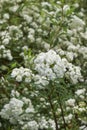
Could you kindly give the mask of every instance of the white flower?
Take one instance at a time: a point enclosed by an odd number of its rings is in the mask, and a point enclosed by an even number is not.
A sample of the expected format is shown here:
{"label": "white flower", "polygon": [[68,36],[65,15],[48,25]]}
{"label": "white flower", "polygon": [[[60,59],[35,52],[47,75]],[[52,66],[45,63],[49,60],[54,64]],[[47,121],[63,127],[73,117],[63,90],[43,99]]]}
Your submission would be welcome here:
{"label": "white flower", "polygon": [[28,35],[28,39],[29,39],[32,44],[35,40],[34,36],[31,34]]}
{"label": "white flower", "polygon": [[71,107],[75,106],[75,99],[70,99],[66,101],[66,105],[71,106]]}
{"label": "white flower", "polygon": [[9,40],[10,39],[6,38],[3,40],[3,44],[7,45],[8,43],[9,45]]}
{"label": "white flower", "polygon": [[44,116],[40,118],[39,126],[41,130],[42,129],[46,128],[47,130],[48,126],[48,122],[46,120]]}
{"label": "white flower", "polygon": [[4,45],[0,45],[0,50],[3,49],[5,49],[5,46]]}
{"label": "white flower", "polygon": [[70,11],[70,9],[69,5],[64,5],[63,9],[64,13],[68,11],[69,9]]}
{"label": "white flower", "polygon": [[10,17],[8,13],[5,13],[3,16],[4,19],[9,19]]}
{"label": "white flower", "polygon": [[23,101],[20,100],[15,98],[12,98],[9,103],[9,104],[4,105],[4,108],[1,110],[0,114],[2,118],[6,119],[10,119],[10,121],[14,120],[14,124],[17,120],[17,119],[22,112],[23,112],[22,108],[24,104]]}
{"label": "white flower", "polygon": [[17,75],[16,77],[16,81],[19,82],[23,81],[22,80],[22,76],[21,75]]}
{"label": "white flower", "polygon": [[21,94],[17,91],[13,90],[11,92],[11,96],[14,97],[16,96],[17,97],[21,96],[19,95]]}
{"label": "white flower", "polygon": [[38,75],[35,75],[34,78],[34,83],[36,86],[37,84],[39,88],[43,88],[41,87],[46,86],[50,83],[49,82],[46,77]]}
{"label": "white flower", "polygon": [[10,102],[11,107],[14,108],[16,107],[17,109],[17,107],[22,108],[24,103],[22,103],[24,102],[20,100],[15,98],[12,98]]}
{"label": "white flower", "polygon": [[28,22],[26,23],[31,23],[33,18],[32,17],[27,15],[28,14],[22,14],[24,19]]}
{"label": "white flower", "polygon": [[15,5],[11,7],[10,6],[9,10],[15,13],[19,7],[19,5]]}
{"label": "white flower", "polygon": [[80,129],[81,130],[87,130],[87,126],[85,125],[83,125],[79,127]]}
{"label": "white flower", "polygon": [[41,2],[43,8],[45,6],[51,7],[51,4],[47,2]]}
{"label": "white flower", "polygon": [[13,78],[17,76],[18,72],[19,73],[17,68],[13,69],[13,70],[11,74],[11,78],[12,76]]}
{"label": "white flower", "polygon": [[81,19],[75,15],[74,15],[72,19],[72,22],[70,23],[70,27],[74,29],[76,29],[83,28],[85,24],[85,22]]}
{"label": "white flower", "polygon": [[80,33],[81,37],[85,39],[86,41],[87,39],[87,31],[84,33],[80,32],[82,33]]}
{"label": "white flower", "polygon": [[24,46],[23,45],[22,50],[28,50],[28,46]]}
{"label": "white flower", "polygon": [[70,123],[71,119],[72,121],[73,116],[74,115],[70,114],[69,115],[64,117],[66,124],[67,122]]}
{"label": "white flower", "polygon": [[38,125],[36,121],[30,121],[21,128],[24,130],[26,129],[27,130],[38,130]]}
{"label": "white flower", "polygon": [[24,79],[22,78],[26,79],[24,81],[28,83],[32,82],[31,81],[32,76],[33,77],[32,71],[30,69],[21,67],[19,68],[17,68],[13,69],[12,74],[11,72],[11,76],[12,78],[16,78],[17,83],[18,82],[20,82]]}
{"label": "white flower", "polygon": [[65,68],[67,68],[65,75],[65,76],[69,81],[70,79],[70,82],[74,84],[78,83],[78,81],[83,81],[83,78],[80,71],[81,71],[81,68],[79,66],[75,66],[71,63],[69,63],[65,58],[61,60],[64,62]]}
{"label": "white flower", "polygon": [[35,69],[42,78],[44,76],[49,82],[49,80],[53,80],[57,78],[62,78],[64,76],[65,68],[63,63],[59,55],[58,54],[57,55],[55,51],[51,50],[47,51],[49,52],[43,53],[43,52],[38,55],[34,61],[35,67]]}
{"label": "white flower", "polygon": [[0,50],[2,47],[3,51],[2,57],[4,58],[7,58],[8,60],[12,60],[13,58],[11,54],[11,51],[9,49],[7,50],[3,47],[5,46],[1,46]]}
{"label": "white flower", "polygon": [[82,89],[78,89],[75,93],[77,96],[84,95],[86,91],[86,89],[84,88]]}
{"label": "white flower", "polygon": [[66,52],[66,57],[68,60],[69,61],[73,61],[74,57],[74,54],[71,52]]}
{"label": "white flower", "polygon": [[30,107],[26,109],[25,112],[28,113],[34,113],[34,108],[32,106],[30,109]]}
{"label": "white flower", "polygon": [[49,123],[51,128],[53,129],[51,130],[56,130],[55,125],[55,124],[54,120],[50,119],[49,118],[48,123]]}
{"label": "white flower", "polygon": [[78,8],[79,6],[78,2],[77,4],[76,2],[74,5],[75,8]]}
{"label": "white flower", "polygon": [[81,46],[79,50],[79,53],[82,54],[84,59],[87,59],[87,47],[83,46]]}
{"label": "white flower", "polygon": [[82,112],[86,111],[86,109],[84,108],[78,108],[79,111]]}
{"label": "white flower", "polygon": [[29,28],[28,30],[30,35],[34,35],[35,34],[35,30],[33,28]]}

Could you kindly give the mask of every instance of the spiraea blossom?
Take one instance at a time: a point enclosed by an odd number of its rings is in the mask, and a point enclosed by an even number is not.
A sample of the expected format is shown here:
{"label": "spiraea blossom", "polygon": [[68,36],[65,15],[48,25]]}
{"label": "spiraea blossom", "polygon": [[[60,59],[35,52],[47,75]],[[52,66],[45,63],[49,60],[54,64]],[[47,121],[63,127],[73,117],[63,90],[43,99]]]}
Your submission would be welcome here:
{"label": "spiraea blossom", "polygon": [[10,50],[6,48],[5,47],[4,45],[0,45],[0,58],[7,59],[10,61],[14,58],[13,57]]}
{"label": "spiraea blossom", "polygon": [[66,105],[71,106],[69,107],[74,107],[75,105],[75,99],[70,99],[66,101]]}
{"label": "spiraea blossom", "polygon": [[37,56],[35,60],[34,59],[35,68],[36,72],[42,77],[43,75],[46,79],[47,77],[47,80],[53,80],[57,78],[63,78],[65,70],[65,68],[61,58],[55,51],[51,50],[49,50],[49,51],[45,53],[43,52],[38,55]]}
{"label": "spiraea blossom", "polygon": [[77,29],[81,28],[81,30],[83,26],[84,27],[85,26],[85,22],[81,19],[75,15],[74,15],[71,21],[72,21],[70,25],[72,27],[70,28]]}
{"label": "spiraea blossom", "polygon": [[6,104],[3,109],[2,109],[0,113],[1,117],[3,117],[5,119],[9,119],[11,123],[16,124],[14,123],[18,123],[15,121],[17,121],[19,117],[23,112],[23,109],[22,108],[24,104],[23,101],[20,100],[15,98],[12,98],[9,103],[10,104]]}
{"label": "spiraea blossom", "polygon": [[46,86],[48,85],[50,81],[55,81],[53,80],[63,78],[65,71],[66,70],[62,61],[61,57],[53,50],[49,50],[48,52],[42,52],[38,54],[34,60],[34,64],[35,68],[34,69],[36,72],[36,74],[34,74],[34,79],[33,77],[34,81],[35,85],[36,85],[40,88],[42,86]]}
{"label": "spiraea blossom", "polygon": [[10,120],[8,121],[12,124],[17,124],[21,125],[21,127],[23,130],[26,129],[38,130],[38,126],[36,121],[33,120],[33,116],[35,111],[30,99],[25,97],[23,97],[19,99],[13,96],[10,100],[8,104],[5,104],[0,113],[0,116],[5,119]]}
{"label": "spiraea blossom", "polygon": [[71,83],[75,84],[79,82],[77,81],[83,81],[83,78],[81,74],[81,68],[78,66],[76,66],[71,63],[70,63],[64,58],[63,60],[64,64],[67,69],[66,73],[65,74],[66,79],[69,79]]}
{"label": "spiraea blossom", "polygon": [[25,129],[27,130],[31,129],[29,130],[38,130],[38,125],[36,121],[30,121],[22,127],[22,130],[26,130]]}
{"label": "spiraea blossom", "polygon": [[16,81],[21,82],[24,78],[25,82],[29,82],[27,83],[31,82],[31,79],[33,75],[32,76],[32,71],[30,69],[21,67],[19,68],[17,68],[13,69],[12,74],[11,72],[11,77],[16,78]]}
{"label": "spiraea blossom", "polygon": [[78,96],[83,95],[86,93],[86,89],[84,88],[83,89],[79,89],[74,93]]}

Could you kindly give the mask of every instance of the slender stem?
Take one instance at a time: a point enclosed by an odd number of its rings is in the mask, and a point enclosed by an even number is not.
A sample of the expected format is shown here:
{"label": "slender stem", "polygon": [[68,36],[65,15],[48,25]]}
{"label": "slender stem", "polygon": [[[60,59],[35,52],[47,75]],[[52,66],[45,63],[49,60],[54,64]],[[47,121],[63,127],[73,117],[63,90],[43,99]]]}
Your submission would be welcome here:
{"label": "slender stem", "polygon": [[66,130],[66,123],[64,117],[64,113],[63,108],[61,103],[60,96],[59,97],[59,103],[61,111],[62,117],[64,124],[64,129]]}
{"label": "slender stem", "polygon": [[48,99],[49,97],[49,102],[51,107],[53,116],[55,123],[56,130],[59,130],[58,125],[57,118],[55,112],[54,107],[51,100],[51,97],[49,95]]}

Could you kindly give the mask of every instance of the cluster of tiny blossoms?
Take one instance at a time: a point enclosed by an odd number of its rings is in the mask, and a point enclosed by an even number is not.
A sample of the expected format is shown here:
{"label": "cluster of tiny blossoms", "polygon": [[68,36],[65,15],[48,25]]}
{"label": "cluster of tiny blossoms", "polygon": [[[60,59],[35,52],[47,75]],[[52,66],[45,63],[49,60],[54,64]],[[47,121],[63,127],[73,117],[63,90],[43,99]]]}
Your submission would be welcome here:
{"label": "cluster of tiny blossoms", "polygon": [[34,69],[36,74],[32,73],[32,71],[31,70],[27,68],[23,68],[23,67],[13,69],[12,74],[11,72],[11,77],[16,78],[16,81],[20,82],[24,80],[23,79],[28,83],[32,81],[31,80],[32,78],[35,82],[35,84],[40,85],[41,83],[44,87],[45,86],[49,84],[49,81],[54,81],[55,79],[59,79],[64,77],[65,76],[69,81],[69,78],[71,82],[75,84],[78,83],[78,80],[82,80],[82,76],[80,71],[80,67],[76,66],[75,66],[70,63],[65,59],[61,59],[61,58],[55,51],[51,50],[49,50],[49,51],[45,53],[46,52],[42,52],[39,54],[37,56],[34,60]]}
{"label": "cluster of tiny blossoms", "polygon": [[36,77],[35,75],[36,84],[39,84],[37,85],[41,84],[45,86],[50,83],[48,82],[51,81],[52,81],[59,78],[63,78],[64,76],[65,68],[61,58],[55,51],[51,50],[49,50],[49,51],[45,53],[43,52],[42,52],[38,55],[37,56],[34,61],[35,69],[37,73]]}
{"label": "cluster of tiny blossoms", "polygon": [[83,78],[81,74],[81,68],[79,66],[75,66],[68,62],[65,58],[61,59],[61,58],[55,51],[51,50],[50,49],[47,53],[43,53],[43,52],[38,55],[34,61],[35,67],[36,72],[37,70],[39,77],[38,76],[39,80],[41,76],[42,78],[46,79],[46,77],[48,81],[52,80],[53,81],[54,79],[66,77],[66,79],[70,80],[70,82],[75,84],[78,83],[79,79],[81,81],[83,81]]}
{"label": "cluster of tiny blossoms", "polygon": [[7,50],[4,45],[0,45],[0,58],[4,58],[9,60],[10,62],[13,58],[11,52],[8,48]]}
{"label": "cluster of tiny blossoms", "polygon": [[35,111],[32,104],[30,99],[25,97],[22,97],[20,100],[20,96],[19,92],[12,90],[12,94],[11,92],[12,97],[9,102],[8,104],[4,105],[4,106],[0,113],[0,116],[5,119],[8,119],[10,123],[14,125],[18,124],[22,127],[20,128],[24,130],[27,129],[38,130],[38,126],[37,122],[33,120],[33,118]]}
{"label": "cluster of tiny blossoms", "polygon": [[11,77],[16,78],[16,81],[20,82],[24,80],[25,80],[26,84],[27,83],[31,82],[32,76],[33,78],[32,71],[30,69],[21,67],[19,68],[17,68],[13,69],[12,74],[11,72]]}
{"label": "cluster of tiny blossoms", "polygon": [[0,112],[0,116],[4,119],[9,120],[9,121],[13,126],[14,124],[14,129],[17,129],[17,126],[15,125],[19,125],[21,129],[22,130],[26,130],[24,129],[29,130],[29,129],[32,130],[38,130],[40,127],[40,129],[51,128],[53,130],[55,130],[55,125],[54,120],[50,119],[48,120],[44,117],[46,116],[41,116],[39,112],[38,115],[36,114],[38,117],[39,118],[35,120],[34,114],[37,112],[35,110],[30,99],[25,97],[20,98],[22,97],[21,96],[19,92],[14,90],[12,90],[11,94],[12,98],[11,96],[9,103],[4,105],[3,109]]}
{"label": "cluster of tiny blossoms", "polygon": [[11,77],[16,78],[16,81],[20,82],[23,81],[23,78],[27,83],[31,82],[32,78],[34,80],[35,84],[39,85],[42,84],[44,86],[48,85],[50,80],[51,81],[52,81],[58,78],[63,78],[65,70],[65,68],[61,58],[55,51],[51,50],[47,51],[49,52],[44,53],[44,52],[37,55],[37,56],[34,60],[34,70],[36,71],[35,73],[37,74],[33,74],[31,70],[27,68],[23,68],[23,67],[13,69],[12,74],[11,72]]}
{"label": "cluster of tiny blossoms", "polygon": [[[86,88],[81,88],[83,89],[77,89],[74,94],[76,95],[74,96],[76,97],[72,98],[69,99],[65,102],[67,106],[66,105],[66,110],[69,114],[70,112],[71,118],[71,120],[69,118],[68,121],[69,123],[73,118],[73,115],[77,115],[76,114],[80,117],[77,119],[81,122],[82,126],[84,125],[86,129],[86,124],[87,124],[85,120],[87,118],[83,117],[81,120],[81,114],[86,113],[87,109],[87,108],[86,104],[85,99],[87,95]],[[65,117],[66,123],[67,121]]]}
{"label": "cluster of tiny blossoms", "polygon": [[74,84],[78,83],[78,81],[83,81],[83,78],[81,74],[81,68],[78,66],[76,66],[71,63],[69,63],[65,58],[63,59],[64,65],[67,69],[66,74],[65,72],[65,77],[69,80]]}

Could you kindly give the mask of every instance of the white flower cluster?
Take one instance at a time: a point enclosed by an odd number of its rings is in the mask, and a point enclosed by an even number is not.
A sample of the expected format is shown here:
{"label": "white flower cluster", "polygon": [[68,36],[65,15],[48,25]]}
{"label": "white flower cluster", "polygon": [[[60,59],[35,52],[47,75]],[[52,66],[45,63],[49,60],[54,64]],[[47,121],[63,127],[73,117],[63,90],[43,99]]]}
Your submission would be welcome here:
{"label": "white flower cluster", "polygon": [[81,29],[85,26],[85,22],[81,19],[75,15],[73,15],[73,17],[71,21],[72,21],[70,25],[72,29],[80,29],[81,27]]}
{"label": "white flower cluster", "polygon": [[66,123],[70,123],[73,118],[73,116],[74,115],[70,114],[69,115],[64,117]]}
{"label": "white flower cluster", "polygon": [[11,54],[11,52],[8,48],[7,50],[4,45],[0,45],[0,58],[5,58],[6,60],[6,58],[11,61],[13,58]]}
{"label": "white flower cluster", "polygon": [[30,121],[22,127],[22,130],[26,130],[24,129],[29,130],[38,130],[38,125],[36,121]]}
{"label": "white flower cluster", "polygon": [[12,39],[14,35],[14,40],[18,40],[23,37],[23,33],[21,29],[20,30],[21,26],[21,25],[18,26],[12,25],[8,27],[9,31],[9,34],[11,38]]}
{"label": "white flower cluster", "polygon": [[81,68],[79,66],[75,66],[71,63],[68,62],[65,58],[61,59],[61,58],[54,50],[50,50],[47,52],[42,52],[39,54],[37,56],[34,60],[34,64],[35,68],[34,69],[36,72],[36,74],[33,74],[31,70],[27,68],[23,68],[23,67],[13,69],[12,74],[11,72],[11,77],[16,78],[16,81],[21,82],[24,78],[24,81],[28,83],[32,81],[30,80],[33,79],[35,84],[39,86],[45,86],[49,84],[49,81],[54,81],[55,79],[62,78],[65,76],[67,80],[69,80],[74,84],[78,83],[78,81],[82,81],[83,80],[80,70],[81,72]]}
{"label": "white flower cluster", "polygon": [[19,82],[23,81],[23,78],[26,83],[32,82],[31,81],[31,79],[33,75],[32,76],[32,71],[30,69],[21,67],[19,68],[17,68],[13,69],[12,74],[11,72],[11,77],[16,78],[16,81]]}
{"label": "white flower cluster", "polygon": [[55,51],[51,50],[47,51],[49,52],[42,52],[39,54],[37,56],[34,60],[34,64],[35,68],[34,68],[36,72],[36,74],[34,76],[34,81],[36,85],[38,85],[39,88],[43,86],[47,86],[48,85],[50,81],[54,81],[54,80],[59,78],[63,78],[65,72],[65,68],[61,58]]}
{"label": "white flower cluster", "polygon": [[53,121],[52,119],[46,120],[46,119],[43,115],[40,119],[39,124],[39,128],[42,129],[49,129],[49,128],[53,130],[56,130],[55,125],[54,119]]}
{"label": "white flower cluster", "polygon": [[83,81],[83,78],[80,71],[81,71],[81,68],[79,66],[75,66],[71,63],[70,63],[64,58],[63,60],[64,64],[67,69],[65,75],[65,77],[69,80],[74,84],[78,83],[78,81]]}
{"label": "white flower cluster", "polygon": [[37,87],[38,85],[38,88],[41,88],[48,85],[49,83],[49,82],[46,77],[38,75],[34,75],[34,83]]}
{"label": "white flower cluster", "polygon": [[84,99],[87,93],[85,88],[81,88],[83,89],[79,89],[75,92],[76,96],[82,98],[80,99]]}
{"label": "white flower cluster", "polygon": [[44,116],[40,118],[40,122],[39,123],[40,129],[45,129],[43,128],[47,129],[48,127],[48,123],[45,117]]}
{"label": "white flower cluster", "polygon": [[46,78],[49,82],[49,80],[53,80],[57,78],[63,78],[65,70],[65,68],[61,58],[60,57],[55,51],[51,50],[49,50],[49,51],[45,53],[43,52],[38,55],[34,61],[35,66],[35,70],[37,71],[40,76]]}
{"label": "white flower cluster", "polygon": [[[75,113],[80,114],[85,113],[87,110],[87,106],[85,100],[87,93],[86,94],[86,89],[84,88],[80,89],[77,89],[77,91],[75,91],[75,98],[71,98],[66,101],[65,102],[66,106],[67,104],[66,108],[66,111],[71,114],[71,110],[73,114],[77,114]],[[85,122],[85,118],[84,118],[80,121],[82,122],[84,120]],[[67,119],[66,117],[65,120]],[[72,116],[73,118],[73,115]]]}
{"label": "white flower cluster", "polygon": [[15,124],[16,122],[19,118],[20,114],[24,113],[23,112],[23,109],[22,108],[24,104],[24,102],[18,99],[14,98],[12,98],[9,103],[9,104],[4,105],[4,107],[1,111],[0,113],[1,117],[5,119],[9,119],[11,123]]}
{"label": "white flower cluster", "polygon": [[66,101],[66,105],[71,106],[69,107],[74,107],[75,105],[75,99],[70,99]]}
{"label": "white flower cluster", "polygon": [[86,61],[87,59],[87,47],[83,46],[79,49],[79,53],[82,54],[83,57]]}
{"label": "white flower cluster", "polygon": [[86,30],[83,34],[82,31],[80,34],[83,39],[87,40],[87,28]]}
{"label": "white flower cluster", "polygon": [[[21,125],[21,127],[23,130],[28,129],[26,130],[30,129],[34,130],[38,130],[38,127],[37,122],[32,119],[35,111],[31,102],[31,100],[25,97],[22,97],[22,99],[17,99],[21,97],[14,98],[16,97],[13,96],[10,100],[8,104],[4,105],[3,109],[0,111],[0,116],[5,119],[8,119],[11,124],[17,124]],[[13,93],[17,93],[18,96],[18,92],[13,91],[15,92]]]}
{"label": "white flower cluster", "polygon": [[[78,103],[80,104],[73,107],[73,112],[76,113],[83,113],[87,111],[87,107],[85,107],[85,103],[83,101],[83,104],[81,103],[82,104]],[[79,106],[80,105],[82,106]]]}
{"label": "white flower cluster", "polygon": [[[1,44],[4,45],[8,45],[11,39],[11,36],[10,36],[8,31],[6,29],[5,31],[1,31],[0,34],[0,35],[2,42]],[[6,15],[6,14],[5,13],[5,15]]]}
{"label": "white flower cluster", "polygon": [[86,89],[84,87],[83,89],[79,89],[74,93],[79,96],[80,95],[84,95],[86,91]]}

